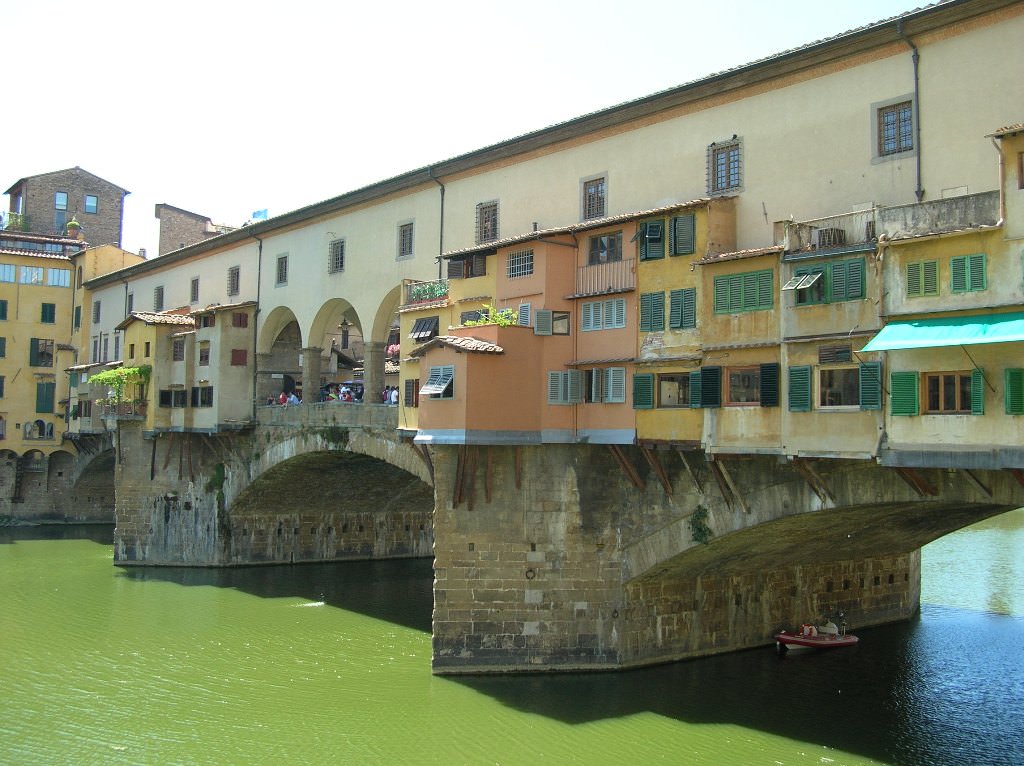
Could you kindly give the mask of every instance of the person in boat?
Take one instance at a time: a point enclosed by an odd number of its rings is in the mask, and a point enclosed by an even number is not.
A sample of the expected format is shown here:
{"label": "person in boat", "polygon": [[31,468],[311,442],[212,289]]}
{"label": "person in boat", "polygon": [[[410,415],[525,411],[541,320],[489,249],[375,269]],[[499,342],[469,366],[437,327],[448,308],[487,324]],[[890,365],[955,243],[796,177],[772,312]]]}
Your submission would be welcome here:
{"label": "person in boat", "polygon": [[826,617],[825,620],[825,624],[819,628],[819,634],[826,636],[836,636],[840,633],[838,627],[830,618]]}

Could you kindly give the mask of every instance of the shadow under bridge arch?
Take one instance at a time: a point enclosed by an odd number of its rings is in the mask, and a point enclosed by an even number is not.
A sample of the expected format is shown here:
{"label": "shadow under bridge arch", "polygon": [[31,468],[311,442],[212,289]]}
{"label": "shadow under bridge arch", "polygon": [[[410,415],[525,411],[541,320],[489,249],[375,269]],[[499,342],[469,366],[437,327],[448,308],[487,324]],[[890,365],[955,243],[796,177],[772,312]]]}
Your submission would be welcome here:
{"label": "shadow under bridge arch", "polygon": [[422,557],[433,556],[434,489],[419,478],[384,461],[357,452],[325,451],[303,454],[287,460],[266,471],[237,497],[227,511],[226,525],[229,532],[229,558],[232,563],[282,563]]}

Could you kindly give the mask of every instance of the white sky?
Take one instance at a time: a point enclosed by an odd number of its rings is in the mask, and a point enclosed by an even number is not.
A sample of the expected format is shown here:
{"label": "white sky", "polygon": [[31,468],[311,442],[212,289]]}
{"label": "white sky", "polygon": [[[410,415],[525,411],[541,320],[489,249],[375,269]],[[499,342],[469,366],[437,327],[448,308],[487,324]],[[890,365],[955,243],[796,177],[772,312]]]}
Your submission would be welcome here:
{"label": "white sky", "polygon": [[127,189],[123,247],[157,253],[158,224],[152,210],[161,201],[237,227],[262,207],[275,216],[414,169],[600,109],[635,99],[923,6],[910,0],[739,0],[721,5],[683,0],[520,0],[498,4],[459,0],[411,1],[245,2],[183,0],[173,3],[49,0],[0,0],[0,31],[6,68],[0,190],[27,176],[78,166]]}

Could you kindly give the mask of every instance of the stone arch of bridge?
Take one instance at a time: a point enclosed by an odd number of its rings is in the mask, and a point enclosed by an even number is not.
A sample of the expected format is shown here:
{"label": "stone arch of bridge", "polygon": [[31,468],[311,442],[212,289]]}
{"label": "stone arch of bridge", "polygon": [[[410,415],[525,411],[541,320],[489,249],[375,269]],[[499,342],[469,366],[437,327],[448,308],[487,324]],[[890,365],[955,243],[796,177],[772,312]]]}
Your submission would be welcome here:
{"label": "stone arch of bridge", "polygon": [[273,563],[432,556],[434,490],[424,478],[399,466],[403,450],[395,451],[373,439],[340,439],[340,432],[332,435],[283,440],[265,451],[269,458],[260,473],[228,503],[220,521],[225,542],[223,555],[227,563]]}

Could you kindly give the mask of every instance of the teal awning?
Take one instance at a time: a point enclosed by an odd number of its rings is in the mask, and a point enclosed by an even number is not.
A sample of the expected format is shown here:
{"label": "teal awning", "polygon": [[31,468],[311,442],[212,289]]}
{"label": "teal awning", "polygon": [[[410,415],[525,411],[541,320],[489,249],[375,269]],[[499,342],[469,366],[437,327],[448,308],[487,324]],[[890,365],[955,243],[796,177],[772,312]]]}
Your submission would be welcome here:
{"label": "teal awning", "polygon": [[861,351],[884,351],[902,349],[913,349],[1024,341],[1024,313],[1017,312],[981,316],[953,317],[889,322]]}

